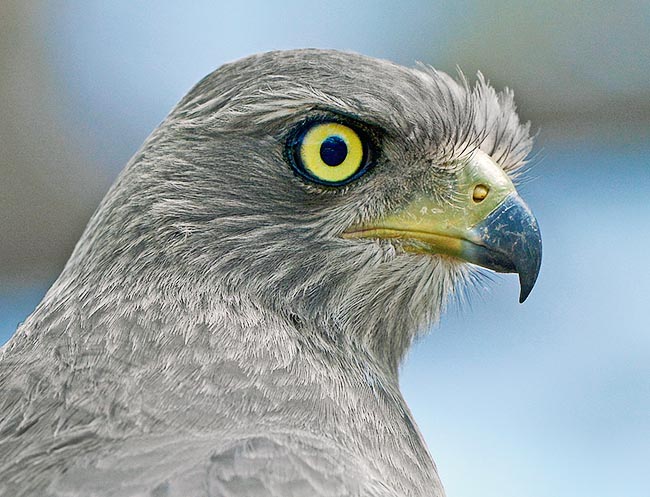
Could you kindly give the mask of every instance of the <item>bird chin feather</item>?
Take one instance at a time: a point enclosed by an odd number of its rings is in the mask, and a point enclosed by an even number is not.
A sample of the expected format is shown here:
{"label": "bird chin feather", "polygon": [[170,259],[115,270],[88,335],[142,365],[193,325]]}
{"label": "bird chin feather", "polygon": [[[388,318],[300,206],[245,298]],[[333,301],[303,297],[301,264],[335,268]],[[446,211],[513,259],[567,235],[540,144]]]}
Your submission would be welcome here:
{"label": "bird chin feather", "polygon": [[472,282],[473,271],[468,264],[449,257],[436,255],[415,255],[404,251],[398,242],[393,241],[371,242],[365,241],[358,244],[356,260],[361,263],[349,268],[343,282],[327,304],[328,308],[338,310],[333,327],[349,337],[354,337],[391,368],[397,368],[415,337],[428,331],[438,320],[451,296],[463,295],[466,289]]}

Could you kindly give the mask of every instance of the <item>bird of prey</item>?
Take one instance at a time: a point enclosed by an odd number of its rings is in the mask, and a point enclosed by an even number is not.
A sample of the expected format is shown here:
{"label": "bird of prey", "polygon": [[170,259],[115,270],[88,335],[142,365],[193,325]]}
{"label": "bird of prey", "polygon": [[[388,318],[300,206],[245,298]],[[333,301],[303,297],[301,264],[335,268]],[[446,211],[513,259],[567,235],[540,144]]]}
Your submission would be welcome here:
{"label": "bird of prey", "polygon": [[179,103],[133,157],[97,209],[58,280],[4,348],[0,365],[0,496],[202,497],[321,496],[444,496],[435,466],[398,386],[399,366],[413,339],[439,317],[448,296],[465,291],[485,268],[519,274],[522,301],[530,293],[540,268],[541,240],[537,222],[514,188],[512,180],[533,146],[528,124],[520,124],[510,91],[496,92],[480,75],[474,85],[423,65],[413,69],[355,54],[321,50],[269,52],[226,64],[199,82]]}

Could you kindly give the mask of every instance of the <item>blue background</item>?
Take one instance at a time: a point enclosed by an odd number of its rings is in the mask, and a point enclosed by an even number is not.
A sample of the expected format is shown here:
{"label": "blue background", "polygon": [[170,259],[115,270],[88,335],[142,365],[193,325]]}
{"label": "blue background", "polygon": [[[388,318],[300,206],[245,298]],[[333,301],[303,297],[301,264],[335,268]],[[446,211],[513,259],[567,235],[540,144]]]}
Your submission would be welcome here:
{"label": "blue background", "polygon": [[[2,43],[4,68],[13,69],[2,104],[13,125],[3,128],[8,152],[0,167],[5,178],[0,270],[0,344],[32,310],[53,281],[90,213],[125,162],[165,114],[193,83],[222,63],[261,50],[307,46],[349,49],[409,64],[418,59],[452,71],[458,63],[471,75],[479,67],[498,85],[512,81],[523,116],[542,128],[530,170],[519,189],[539,219],[544,239],[544,259],[538,283],[526,304],[517,305],[518,287],[514,276],[494,276],[491,283],[472,294],[469,305],[452,305],[432,333],[418,341],[402,370],[402,388],[434,456],[449,497],[647,497],[650,493],[650,272],[646,258],[650,244],[650,158],[647,59],[648,9],[622,2],[613,13],[599,1],[582,11],[574,6],[462,1],[449,6],[427,2],[283,3],[281,7],[269,2],[220,3],[120,2],[59,2],[27,9],[10,0],[8,12],[15,19]],[[32,136],[33,150],[12,152],[11,144]],[[28,119],[37,103],[39,119]]]}

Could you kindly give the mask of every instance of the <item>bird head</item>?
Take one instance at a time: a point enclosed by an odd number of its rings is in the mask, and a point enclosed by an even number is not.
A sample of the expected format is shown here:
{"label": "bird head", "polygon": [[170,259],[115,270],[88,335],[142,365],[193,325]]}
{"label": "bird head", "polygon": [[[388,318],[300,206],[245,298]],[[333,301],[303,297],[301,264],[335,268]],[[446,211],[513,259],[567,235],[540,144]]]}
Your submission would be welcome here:
{"label": "bird head", "polygon": [[534,218],[511,182],[532,148],[528,125],[520,125],[510,92],[496,93],[480,75],[475,87],[426,66],[410,69],[385,61],[337,51],[301,50],[256,55],[221,67],[198,83],[168,116],[132,160],[95,215],[73,259],[77,265],[93,265],[104,286],[113,283],[132,295],[156,292],[158,305],[170,299],[206,308],[218,301],[248,302],[344,343],[358,343],[395,368],[415,334],[437,319],[448,297],[476,279],[481,267],[520,274],[522,301],[530,293],[540,267],[541,239]]}

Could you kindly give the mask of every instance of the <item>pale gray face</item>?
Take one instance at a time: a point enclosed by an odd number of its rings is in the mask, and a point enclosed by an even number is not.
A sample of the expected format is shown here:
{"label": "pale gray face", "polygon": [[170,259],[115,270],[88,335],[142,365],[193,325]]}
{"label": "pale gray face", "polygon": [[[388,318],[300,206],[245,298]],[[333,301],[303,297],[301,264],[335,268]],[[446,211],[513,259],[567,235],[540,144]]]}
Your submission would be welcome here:
{"label": "pale gray face", "polygon": [[[385,61],[334,51],[304,50],[257,55],[219,68],[192,89],[136,156],[105,201],[86,236],[84,255],[95,268],[110,266],[115,285],[133,288],[155,283],[160,287],[182,279],[188,287],[226,299],[241,298],[274,310],[308,326],[319,326],[332,336],[373,341],[379,353],[396,364],[416,331],[437,317],[447,295],[464,282],[471,271],[467,263],[445,256],[415,254],[403,251],[400,239],[346,239],[341,236],[346,229],[387,215],[421,193],[444,205],[457,203],[455,184],[470,151],[479,148],[490,156],[504,172],[513,173],[522,164],[532,145],[527,126],[519,125],[510,93],[498,94],[481,79],[473,89],[429,68],[407,69]],[[296,173],[289,158],[288,144],[304,126],[315,121],[339,122],[364,131],[370,152],[369,170],[344,186],[323,186]]]}

